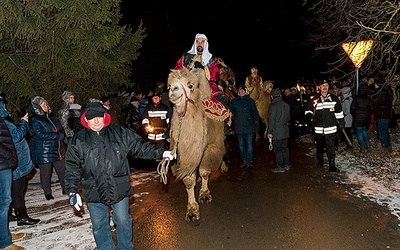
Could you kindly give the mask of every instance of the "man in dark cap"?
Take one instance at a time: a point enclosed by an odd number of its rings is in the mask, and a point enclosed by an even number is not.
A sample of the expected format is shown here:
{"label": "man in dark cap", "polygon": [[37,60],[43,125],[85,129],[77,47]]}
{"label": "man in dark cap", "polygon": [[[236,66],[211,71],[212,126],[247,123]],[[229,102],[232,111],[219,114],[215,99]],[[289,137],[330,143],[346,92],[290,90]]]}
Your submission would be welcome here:
{"label": "man in dark cap", "polygon": [[83,197],[87,204],[92,224],[92,229],[96,244],[98,249],[115,249],[109,222],[110,210],[112,210],[112,219],[116,227],[118,245],[118,249],[133,249],[132,236],[132,220],[129,210],[129,197],[133,192],[130,180],[130,167],[127,156],[144,159],[160,159],[165,158],[174,159],[171,152],[145,141],[138,134],[127,128],[116,125],[111,125],[111,117],[99,102],[87,103],[80,120],[84,128],[72,137],[68,146],[66,158],[66,173],[65,177],[66,191],[70,197],[70,205],[79,211],[82,204],[82,200],[78,190],[81,184]]}
{"label": "man in dark cap", "polygon": [[166,139],[170,137],[166,134],[170,125],[170,109],[168,106],[161,102],[162,95],[163,94],[159,92],[155,92],[152,97],[150,103],[146,107],[144,111],[142,123],[143,126],[147,135],[148,140],[154,144],[160,147],[168,147]]}
{"label": "man in dark cap", "polygon": [[255,102],[248,95],[247,88],[243,85],[238,86],[238,96],[234,98],[231,102],[230,109],[232,114],[234,130],[236,134],[238,139],[239,149],[243,163],[239,166],[242,168],[246,167],[250,168],[253,167],[253,139],[255,132],[255,128],[257,125],[259,120],[259,116]]}
{"label": "man in dark cap", "polygon": [[329,172],[337,172],[341,171],[335,166],[335,141],[337,137],[337,133],[338,121],[343,128],[344,124],[344,115],[343,115],[341,103],[337,96],[329,93],[329,83],[325,81],[319,83],[319,93],[314,96],[308,103],[305,109],[305,114],[308,119],[313,120],[313,127],[314,137],[316,144],[316,155],[318,162],[316,167],[323,167],[324,163],[323,154],[326,150],[329,162]]}
{"label": "man in dark cap", "polygon": [[271,91],[272,102],[270,103],[268,115],[268,121],[267,136],[276,158],[276,167],[271,170],[274,172],[284,172],[290,169],[288,140],[289,136],[289,126],[288,126],[290,118],[290,106],[282,99],[281,94],[281,90],[278,88],[276,88]]}

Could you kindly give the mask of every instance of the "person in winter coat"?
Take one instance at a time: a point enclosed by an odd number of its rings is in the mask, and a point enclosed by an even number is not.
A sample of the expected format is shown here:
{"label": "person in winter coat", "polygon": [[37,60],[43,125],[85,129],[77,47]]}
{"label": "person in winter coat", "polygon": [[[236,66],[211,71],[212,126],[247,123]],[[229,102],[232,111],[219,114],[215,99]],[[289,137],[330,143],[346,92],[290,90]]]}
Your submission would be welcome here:
{"label": "person in winter coat", "polygon": [[129,197],[133,192],[130,179],[130,167],[127,157],[129,155],[136,158],[151,159],[160,159],[167,156],[170,160],[174,159],[170,151],[157,147],[149,142],[145,142],[143,138],[129,129],[121,126],[111,124],[111,116],[100,103],[88,103],[81,117],[82,124],[85,128],[74,135],[68,146],[66,158],[66,190],[70,197],[70,205],[79,211],[82,204],[82,198],[78,192],[81,185],[83,197],[87,204],[92,224],[92,229],[97,249],[102,250],[115,249],[110,226],[110,210],[112,210],[112,219],[116,227],[117,235],[118,249],[133,249],[132,236],[132,220],[129,210]]}
{"label": "person in winter coat", "polygon": [[142,116],[139,111],[140,104],[140,100],[134,96],[132,96],[128,105],[125,111],[124,118],[124,126],[128,128],[142,136],[143,136],[143,132],[141,130]]}
{"label": "person in winter coat", "polygon": [[65,158],[66,146],[64,142],[64,136],[65,138],[64,130],[60,123],[53,115],[47,101],[42,97],[36,96],[31,100],[30,107],[32,114],[30,122],[34,134],[30,141],[30,145],[32,160],[34,164],[37,164],[40,170],[40,180],[43,191],[47,200],[54,199],[51,188],[51,180],[53,168],[54,167],[61,185],[63,194],[65,194],[65,184],[64,180],[65,174]]}
{"label": "person in winter coat", "polygon": [[370,139],[367,132],[368,128],[370,124],[370,119],[372,111],[372,100],[369,96],[370,91],[368,86],[364,84],[359,87],[358,91],[358,95],[356,95],[352,102],[350,107],[350,111],[353,117],[353,126],[355,129],[357,137],[357,141],[359,145],[360,152],[365,153],[369,148],[369,141]]}
{"label": "person in winter coat", "polygon": [[374,82],[374,88],[372,92],[373,106],[373,111],[374,117],[377,123],[378,138],[380,139],[382,147],[388,151],[388,152],[392,152],[391,138],[390,137],[389,128],[390,122],[392,118],[393,98],[393,94],[391,89],[388,85],[384,84],[378,84]]}
{"label": "person in winter coat", "polygon": [[[28,216],[25,201],[25,193],[26,181],[25,177],[33,168],[29,147],[28,143],[25,138],[29,128],[28,117],[28,112],[21,119],[18,125],[14,125],[12,121],[10,112],[6,109],[5,100],[0,97],[0,115],[4,120],[9,130],[17,152],[18,162],[17,168],[12,173],[13,177],[12,188],[11,192],[12,196],[12,203],[9,210],[9,217],[17,221],[17,226],[32,225],[39,223],[41,219],[33,219]],[[13,207],[16,216],[12,216],[12,209]]]}
{"label": "person in winter coat", "polygon": [[12,201],[11,195],[12,177],[12,171],[16,169],[18,164],[17,152],[10,133],[8,128],[2,117],[0,117],[0,249],[8,249],[25,250],[25,248],[17,245],[13,244],[13,241],[19,240],[25,237],[25,233],[21,233],[15,234],[10,232],[9,226],[8,215],[9,207]]}
{"label": "person in winter coat", "polygon": [[318,82],[320,93],[316,94],[308,103],[305,110],[305,114],[308,119],[313,120],[313,127],[314,137],[316,144],[316,155],[318,162],[316,167],[323,167],[324,163],[323,157],[323,153],[326,152],[329,160],[329,172],[339,172],[340,170],[336,167],[335,162],[336,151],[335,150],[335,141],[337,137],[337,133],[338,121],[343,128],[344,124],[344,118],[340,101],[336,95],[329,93],[329,84],[325,81],[323,82]]}
{"label": "person in winter coat", "polygon": [[288,123],[291,118],[290,113],[290,106],[286,102],[282,100],[280,88],[276,88],[271,91],[271,95],[272,101],[269,107],[268,120],[267,136],[272,142],[273,147],[273,151],[276,157],[276,167],[271,170],[274,172],[284,172],[290,169],[288,139],[290,136]]}
{"label": "person in winter coat", "polygon": [[170,110],[168,106],[161,102],[162,93],[155,92],[151,99],[152,101],[146,106],[143,117],[142,122],[143,127],[147,136],[148,140],[157,146],[167,148],[168,144],[166,138],[166,133],[170,125],[170,116],[169,114]]}
{"label": "person in winter coat", "polygon": [[59,111],[59,120],[64,130],[66,136],[65,141],[67,144],[69,140],[73,136],[75,132],[79,131],[82,127],[80,124],[81,106],[81,105],[75,103],[75,95],[70,91],[67,90],[62,93],[62,99],[64,103],[60,110]]}
{"label": "person in winter coat", "polygon": [[232,121],[234,129],[238,139],[239,149],[243,162],[240,166],[241,168],[246,167],[250,168],[253,167],[253,138],[255,133],[255,129],[258,124],[259,119],[259,115],[254,100],[250,98],[246,89],[245,85],[240,85],[238,88],[238,95],[232,100],[230,104],[230,108],[232,115]]}
{"label": "person in winter coat", "polygon": [[352,91],[350,87],[346,86],[346,87],[341,88],[340,92],[342,97],[341,101],[343,116],[344,114],[344,121],[345,125],[344,126],[344,130],[346,134],[349,139],[350,143],[349,144],[346,140],[347,145],[345,149],[346,150],[350,150],[352,147],[352,143],[353,139],[352,137],[353,121],[353,117],[350,111],[350,107],[353,100],[352,93]]}

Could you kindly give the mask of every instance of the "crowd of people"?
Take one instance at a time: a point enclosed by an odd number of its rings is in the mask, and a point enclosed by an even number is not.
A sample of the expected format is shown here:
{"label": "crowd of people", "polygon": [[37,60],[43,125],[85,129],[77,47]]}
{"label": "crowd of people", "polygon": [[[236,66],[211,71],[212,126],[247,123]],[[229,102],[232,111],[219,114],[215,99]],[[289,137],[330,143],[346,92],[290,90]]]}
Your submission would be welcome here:
{"label": "crowd of people", "polygon": [[[0,249],[25,249],[12,243],[24,237],[24,233],[12,234],[8,228],[8,221],[16,220],[18,225],[35,225],[41,220],[29,217],[25,203],[26,177],[35,167],[39,170],[41,187],[46,200],[54,199],[51,187],[51,180],[54,168],[64,195],[69,196],[70,205],[79,211],[82,204],[81,193],[87,203],[93,227],[93,233],[98,249],[114,249],[108,218],[112,209],[112,219],[117,228],[117,240],[122,249],[132,249],[132,221],[129,212],[129,197],[132,193],[129,179],[130,173],[129,157],[141,159],[159,160],[165,157],[174,160],[168,144],[173,108],[169,102],[165,83],[159,82],[146,96],[142,91],[125,91],[114,98],[125,98],[123,106],[116,111],[112,105],[113,97],[109,95],[91,99],[84,105],[75,103],[76,94],[66,89],[61,96],[62,106],[55,117],[46,98],[37,95],[31,99],[28,112],[21,117],[18,123],[13,123],[6,105],[7,101],[4,94],[0,98],[0,182],[1,188]],[[353,150],[353,138],[356,138],[360,153],[366,153],[371,145],[368,131],[371,127],[384,149],[392,153],[390,129],[396,126],[400,115],[399,80],[389,83],[381,79],[364,79],[356,86],[348,81],[340,82],[334,78],[312,83],[299,81],[291,86],[267,90],[270,101],[266,131],[270,149],[275,155],[276,166],[271,170],[275,173],[282,173],[290,170],[289,153],[289,140],[293,140],[306,133],[313,133],[316,147],[316,167],[324,167],[324,154],[328,157],[329,172],[340,172],[335,163],[336,153],[341,142],[346,145],[345,150]],[[236,135],[243,168],[253,168],[253,141],[262,120],[255,101],[248,96],[254,87],[264,84],[257,68],[253,67],[245,82],[238,84],[236,96],[228,104],[225,100],[221,87],[217,84],[221,59],[210,53],[208,39],[204,34],[197,34],[191,49],[177,60],[175,69],[198,68],[203,69],[212,90],[211,100],[220,110],[226,128],[224,132],[227,136]]]}

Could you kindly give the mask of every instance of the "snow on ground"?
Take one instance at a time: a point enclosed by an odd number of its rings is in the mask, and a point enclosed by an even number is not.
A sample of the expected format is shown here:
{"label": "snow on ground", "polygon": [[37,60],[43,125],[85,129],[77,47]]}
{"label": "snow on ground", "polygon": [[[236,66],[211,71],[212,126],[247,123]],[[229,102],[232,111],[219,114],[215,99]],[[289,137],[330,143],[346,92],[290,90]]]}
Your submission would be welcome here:
{"label": "snow on ground", "polygon": [[[61,194],[61,188],[54,173],[52,189],[55,200],[46,201],[40,186],[39,173],[36,173],[29,182],[26,199],[29,215],[33,218],[38,218],[42,220],[38,225],[18,227],[15,222],[10,222],[10,228],[12,232],[24,232],[28,235],[17,244],[25,247],[30,250],[57,249],[95,249],[95,245],[91,230],[89,214],[85,205],[80,217],[75,215],[68,201],[68,196]],[[355,140],[353,151],[345,151],[340,148],[337,153],[336,164],[342,170],[338,175],[339,183],[352,185],[351,194],[355,196],[369,199],[383,206],[387,206],[392,214],[400,218],[400,185],[399,181],[400,167],[400,142],[398,133],[391,133],[393,153],[388,153],[382,150],[379,142],[371,136],[371,147],[368,153],[362,154],[358,153],[358,146]],[[136,186],[145,183],[159,181],[159,176],[156,171],[149,172],[145,170],[138,170],[132,176],[132,185]],[[149,193],[135,193],[135,203],[130,206],[138,206]],[[305,135],[299,141],[313,143],[312,135]],[[315,157],[315,148],[311,146],[308,156]]]}
{"label": "snow on ground", "polygon": [[[342,148],[345,146],[339,147],[336,156],[336,164],[343,174],[340,174],[339,181],[343,184],[351,184],[355,186],[351,191],[351,195],[358,197],[364,197],[380,205],[387,206],[391,213],[400,220],[400,156],[400,131],[393,131],[391,134],[391,141],[393,149],[392,154],[382,148],[380,143],[376,138],[376,134],[369,133],[371,146],[367,153],[359,154],[359,147],[354,134],[353,150],[346,151]],[[312,142],[312,135],[307,135],[302,138],[303,141]],[[310,150],[308,155],[315,158],[315,148]]]}

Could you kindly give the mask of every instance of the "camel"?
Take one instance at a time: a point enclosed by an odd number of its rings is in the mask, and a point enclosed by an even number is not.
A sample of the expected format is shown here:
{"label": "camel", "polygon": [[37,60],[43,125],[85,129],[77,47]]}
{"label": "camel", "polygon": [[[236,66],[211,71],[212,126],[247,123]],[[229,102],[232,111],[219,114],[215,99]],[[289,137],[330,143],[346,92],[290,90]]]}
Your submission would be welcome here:
{"label": "camel", "polygon": [[[260,85],[255,85],[252,90],[249,94],[250,98],[251,98],[255,101],[259,115],[261,120],[265,125],[266,127],[263,133],[263,138],[266,139],[268,124],[268,116],[269,106],[271,102],[271,98],[270,95],[272,88],[273,90],[274,81],[272,80],[267,80],[265,81],[264,81],[262,86]],[[258,129],[256,129],[257,133],[256,134],[256,140],[260,140],[260,136],[258,133]]]}
{"label": "camel", "polygon": [[226,172],[228,169],[223,159],[225,152],[224,140],[225,138],[223,121],[214,119],[207,115],[203,107],[202,103],[210,97],[212,92],[203,70],[199,69],[194,69],[190,71],[186,68],[178,70],[171,70],[168,79],[169,98],[173,105],[173,114],[171,122],[170,143],[170,149],[176,153],[176,162],[171,167],[172,172],[177,180],[183,180],[188,196],[187,210],[185,218],[187,222],[200,220],[200,214],[199,205],[195,197],[195,189],[197,177],[201,177],[201,187],[199,191],[198,201],[201,203],[211,203],[212,197],[208,185],[209,177],[210,173],[217,171]]}

